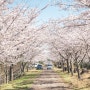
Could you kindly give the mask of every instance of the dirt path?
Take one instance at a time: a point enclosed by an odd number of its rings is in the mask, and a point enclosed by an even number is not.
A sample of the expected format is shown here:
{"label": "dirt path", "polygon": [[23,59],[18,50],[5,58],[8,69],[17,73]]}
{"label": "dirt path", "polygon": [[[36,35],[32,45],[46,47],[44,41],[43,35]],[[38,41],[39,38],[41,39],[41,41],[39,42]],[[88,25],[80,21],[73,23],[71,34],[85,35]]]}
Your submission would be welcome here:
{"label": "dirt path", "polygon": [[70,88],[70,86],[63,82],[62,78],[60,78],[60,76],[52,70],[43,70],[42,74],[36,79],[34,83],[32,88],[29,90],[74,90]]}

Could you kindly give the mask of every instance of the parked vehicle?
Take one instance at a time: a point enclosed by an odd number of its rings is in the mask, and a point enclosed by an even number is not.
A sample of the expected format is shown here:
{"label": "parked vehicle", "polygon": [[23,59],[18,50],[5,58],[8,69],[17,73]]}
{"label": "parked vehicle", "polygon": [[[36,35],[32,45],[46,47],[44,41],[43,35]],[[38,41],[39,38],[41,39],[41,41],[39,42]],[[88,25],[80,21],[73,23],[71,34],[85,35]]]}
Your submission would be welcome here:
{"label": "parked vehicle", "polygon": [[38,64],[36,68],[38,70],[44,69],[43,68],[41,64],[40,64]]}
{"label": "parked vehicle", "polygon": [[52,65],[50,64],[47,65],[47,70],[50,69],[52,69]]}

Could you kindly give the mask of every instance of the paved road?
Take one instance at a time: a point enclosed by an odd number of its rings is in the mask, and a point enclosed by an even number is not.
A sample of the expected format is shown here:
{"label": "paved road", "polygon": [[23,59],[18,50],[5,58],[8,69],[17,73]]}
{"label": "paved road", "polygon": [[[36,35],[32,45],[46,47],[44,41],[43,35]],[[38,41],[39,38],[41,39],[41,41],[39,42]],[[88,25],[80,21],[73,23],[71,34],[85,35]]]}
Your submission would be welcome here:
{"label": "paved road", "polygon": [[62,78],[60,78],[60,76],[52,70],[43,70],[42,74],[40,74],[40,75],[35,81],[32,88],[29,90],[74,90],[70,88],[70,86],[63,82]]}

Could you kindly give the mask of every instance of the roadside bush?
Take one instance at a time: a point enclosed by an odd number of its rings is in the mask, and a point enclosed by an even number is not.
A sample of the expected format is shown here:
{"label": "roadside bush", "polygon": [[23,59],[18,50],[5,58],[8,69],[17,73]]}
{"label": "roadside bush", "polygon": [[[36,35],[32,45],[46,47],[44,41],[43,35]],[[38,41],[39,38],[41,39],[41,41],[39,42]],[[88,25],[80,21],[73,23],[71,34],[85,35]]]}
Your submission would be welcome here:
{"label": "roadside bush", "polygon": [[82,67],[85,68],[90,69],[90,62],[85,62],[82,64],[80,64],[81,69]]}

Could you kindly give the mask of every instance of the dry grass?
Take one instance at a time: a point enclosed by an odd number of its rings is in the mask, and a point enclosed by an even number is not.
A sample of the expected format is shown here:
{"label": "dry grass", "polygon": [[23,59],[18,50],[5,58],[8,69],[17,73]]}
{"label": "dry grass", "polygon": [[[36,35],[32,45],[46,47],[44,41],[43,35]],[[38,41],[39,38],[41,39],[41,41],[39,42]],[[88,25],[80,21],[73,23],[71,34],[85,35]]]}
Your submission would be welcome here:
{"label": "dry grass", "polygon": [[63,73],[61,69],[55,69],[55,70],[63,79],[63,80],[73,86],[74,90],[90,90],[90,72],[86,73],[82,75],[81,74],[81,79],[80,81],[77,77],[77,74],[74,74],[72,77],[71,74],[69,74],[66,72]]}

